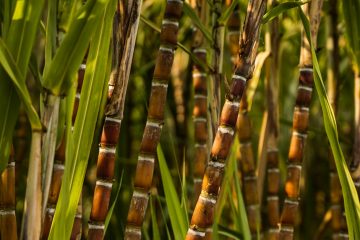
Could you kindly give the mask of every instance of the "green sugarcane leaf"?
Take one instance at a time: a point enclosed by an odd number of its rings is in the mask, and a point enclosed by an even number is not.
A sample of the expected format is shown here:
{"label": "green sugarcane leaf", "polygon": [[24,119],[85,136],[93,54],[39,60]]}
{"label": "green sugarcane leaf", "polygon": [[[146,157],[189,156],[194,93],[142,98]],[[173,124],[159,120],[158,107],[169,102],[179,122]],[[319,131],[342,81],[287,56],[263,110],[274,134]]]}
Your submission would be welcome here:
{"label": "green sugarcane leaf", "polygon": [[[5,2],[7,15],[4,24],[3,38],[5,43],[15,62],[18,69],[22,76],[26,76],[28,65],[34,42],[38,28],[40,18],[42,11],[44,0],[19,0],[17,1]],[[0,75],[2,79],[0,82],[0,111],[3,113],[0,117],[0,171],[4,169],[9,157],[11,143],[14,132],[16,120],[18,116],[20,104],[19,96],[17,95],[15,87],[9,78],[8,74],[1,70]],[[25,77],[17,80],[25,81]],[[9,17],[11,13],[13,17]]]}
{"label": "green sugarcane leaf", "polygon": [[230,5],[222,14],[218,20],[218,22],[223,23],[221,24],[226,24],[231,15],[234,11],[236,6],[239,4],[239,0],[233,0]]}
{"label": "green sugarcane leaf", "polygon": [[76,73],[83,59],[89,44],[91,38],[94,32],[94,28],[101,19],[100,19],[109,0],[90,0],[81,8],[80,8],[74,19],[69,27],[69,29],[64,38],[60,46],[57,50],[53,59],[47,71],[44,72],[43,86],[55,95],[61,95],[66,93],[68,89],[70,89],[73,84],[73,80],[72,76]]}
{"label": "green sugarcane leaf", "polygon": [[306,1],[304,2],[285,2],[281,3],[274,7],[264,14],[264,15],[262,19],[262,23],[264,24],[272,20],[277,17],[284,12],[290,9],[298,7],[311,1]]}
{"label": "green sugarcane leaf", "polygon": [[213,39],[211,34],[206,27],[202,22],[199,17],[194,10],[188,3],[184,2],[183,7],[183,11],[192,21],[196,26],[203,34],[210,44],[211,46],[213,43]]}
{"label": "green sugarcane leaf", "polygon": [[323,114],[323,118],[326,134],[327,134],[335,161],[337,171],[341,185],[343,194],[346,218],[349,236],[351,240],[360,239],[360,206],[357,193],[343,154],[339,142],[336,121],[335,116],[327,95],[321,74],[320,68],[311,38],[310,25],[307,18],[301,9],[298,10],[303,24],[306,35],[310,43],[313,64],[315,88],[319,98]]}
{"label": "green sugarcane leaf", "polygon": [[167,208],[168,208],[171,225],[174,232],[175,239],[184,239],[188,228],[186,212],[182,209],[173,180],[171,176],[170,171],[167,165],[166,160],[161,147],[159,143],[157,148],[157,152],[158,158],[161,177],[163,184],[164,189]]}
{"label": "green sugarcane leaf", "polygon": [[6,45],[0,37],[0,61],[1,65],[7,73],[11,80],[14,85],[18,95],[22,100],[24,104],[30,123],[32,130],[36,130],[41,131],[42,127],[40,119],[35,109],[32,105],[30,95],[23,80],[24,78],[17,66]]}
{"label": "green sugarcane leaf", "polygon": [[158,220],[156,215],[156,211],[153,209],[155,208],[154,205],[155,204],[153,198],[153,197],[151,194],[150,201],[151,215],[152,227],[153,235],[153,239],[161,239],[159,229],[158,222],[157,222]]}
{"label": "green sugarcane leaf", "polygon": [[[67,154],[63,182],[51,229],[49,239],[69,239],[78,203],[81,193],[89,157],[93,140],[99,110],[103,96],[104,81],[107,81],[110,73],[107,66],[111,63],[108,57],[112,26],[112,22],[116,7],[116,1],[112,0],[106,7],[105,11],[99,19],[99,21],[95,28],[96,34],[90,45],[89,54],[87,60],[87,67],[85,73],[83,87],[81,92],[79,108],[74,127],[71,144],[67,144]],[[69,147],[72,151],[68,151]]]}

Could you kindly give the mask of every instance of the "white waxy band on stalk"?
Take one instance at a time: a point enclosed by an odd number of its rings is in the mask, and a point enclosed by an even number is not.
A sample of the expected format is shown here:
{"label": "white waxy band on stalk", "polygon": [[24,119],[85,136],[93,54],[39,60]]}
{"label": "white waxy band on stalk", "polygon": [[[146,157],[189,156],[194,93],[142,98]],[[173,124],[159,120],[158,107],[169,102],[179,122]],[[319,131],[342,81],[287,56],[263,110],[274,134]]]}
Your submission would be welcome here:
{"label": "white waxy band on stalk", "polygon": [[55,208],[49,207],[47,209],[46,207],[46,212],[49,214],[54,214],[55,210]]}
{"label": "white waxy band on stalk", "polygon": [[212,204],[216,204],[216,199],[214,199],[208,196],[203,196],[201,193],[199,197],[202,201],[207,202]]}
{"label": "white waxy band on stalk", "polygon": [[191,229],[192,228],[189,228],[187,234],[193,235],[194,236],[205,237],[205,232],[203,232]]}
{"label": "white waxy band on stalk", "polygon": [[296,110],[303,112],[309,112],[309,108],[307,107],[295,107],[295,111]]}
{"label": "white waxy band on stalk", "polygon": [[12,161],[8,163],[8,167],[15,167],[15,161]]}
{"label": "white waxy band on stalk", "polygon": [[293,227],[283,226],[281,226],[281,231],[288,232],[289,232],[293,233],[294,231]]}
{"label": "white waxy band on stalk", "polygon": [[310,92],[314,91],[313,90],[313,88],[306,86],[301,85],[299,86],[298,87],[299,91],[300,89],[303,90]]}
{"label": "white waxy band on stalk", "polygon": [[85,70],[86,68],[86,64],[82,63],[81,65],[80,63],[80,68],[81,70]]}
{"label": "white waxy band on stalk", "polygon": [[110,91],[114,90],[115,86],[113,85],[108,85],[108,90]]}
{"label": "white waxy band on stalk", "polygon": [[268,232],[271,233],[279,233],[279,229],[277,228],[269,228]]}
{"label": "white waxy band on stalk", "polygon": [[207,95],[197,94],[195,94],[194,97],[194,99],[207,99]]}
{"label": "white waxy band on stalk", "polygon": [[255,180],[258,178],[255,176],[245,176],[243,177],[245,181],[248,180]]}
{"label": "white waxy band on stalk", "polygon": [[360,182],[358,181],[354,182],[354,184],[355,186],[360,187]]}
{"label": "white waxy band on stalk", "polygon": [[266,171],[269,173],[278,173],[281,171],[277,168],[271,168]]}
{"label": "white waxy band on stalk", "polygon": [[193,78],[200,77],[205,77],[208,75],[206,73],[198,72],[194,73],[192,75]]}
{"label": "white waxy band on stalk", "polygon": [[75,98],[79,100],[80,100],[81,93],[80,95],[80,93],[76,93]]}
{"label": "white waxy band on stalk", "polygon": [[313,72],[313,68],[309,68],[305,67],[306,68],[299,68],[299,71],[302,72]]}
{"label": "white waxy band on stalk", "polygon": [[116,152],[116,146],[112,147],[108,147],[100,146],[99,148],[99,152],[102,153],[110,153],[115,154]]}
{"label": "white waxy band on stalk", "polygon": [[93,224],[89,223],[88,226],[89,229],[102,230],[106,229],[105,228],[104,224],[98,225],[100,224]]}
{"label": "white waxy band on stalk", "polygon": [[218,131],[224,134],[227,134],[234,135],[234,130],[230,128],[222,126],[221,125],[218,129]]}
{"label": "white waxy band on stalk", "polygon": [[202,179],[200,178],[194,178],[194,183],[201,183],[202,181]]}
{"label": "white waxy band on stalk", "polygon": [[133,193],[133,197],[145,198],[148,199],[149,197],[148,193],[142,192],[135,190]]}
{"label": "white waxy band on stalk", "polygon": [[147,126],[156,127],[157,128],[161,128],[162,127],[160,123],[158,122],[153,122],[155,121],[148,120],[146,123]]}
{"label": "white waxy band on stalk", "polygon": [[234,31],[228,31],[228,33],[226,34],[231,35],[239,35],[240,33],[240,31],[236,30],[232,30]]}
{"label": "white waxy band on stalk", "polygon": [[303,138],[307,138],[307,134],[296,132],[298,131],[293,131],[293,135]]}
{"label": "white waxy band on stalk", "polygon": [[194,117],[193,121],[196,122],[205,122],[206,124],[207,120],[207,119],[203,117]]}
{"label": "white waxy band on stalk", "polygon": [[232,77],[232,78],[237,80],[241,80],[245,82],[247,82],[247,79],[245,77],[238,75],[234,74]]}
{"label": "white waxy band on stalk", "polygon": [[145,161],[149,162],[154,163],[155,159],[154,157],[150,156],[145,156],[139,155],[138,160],[139,161]]}
{"label": "white waxy band on stalk", "polygon": [[300,170],[302,169],[302,166],[300,165],[293,164],[289,164],[287,168],[296,168]]}
{"label": "white waxy band on stalk", "polygon": [[110,117],[107,116],[105,119],[105,121],[110,122],[114,122],[120,124],[121,124],[121,119],[114,118]]}
{"label": "white waxy band on stalk", "polygon": [[279,200],[279,197],[277,196],[268,196],[267,199],[269,201],[275,201]]}
{"label": "white waxy band on stalk", "polygon": [[127,228],[126,226],[125,232],[130,233],[134,233],[138,235],[141,235],[141,228],[134,227],[128,226]]}
{"label": "white waxy band on stalk", "polygon": [[64,164],[55,163],[53,166],[53,169],[56,170],[64,170],[65,168]]}
{"label": "white waxy band on stalk", "polygon": [[276,152],[280,151],[277,149],[279,148],[269,148],[268,150],[267,148],[267,153]]}
{"label": "white waxy band on stalk", "polygon": [[197,48],[192,51],[195,53],[205,53],[206,54],[207,53],[206,49],[202,48]]}
{"label": "white waxy band on stalk", "polygon": [[259,208],[259,204],[250,204],[252,205],[248,205],[247,208],[254,209],[258,209]]}
{"label": "white waxy band on stalk", "polygon": [[0,210],[0,215],[15,215],[15,210],[8,210],[2,209],[4,210]]}
{"label": "white waxy band on stalk", "polygon": [[285,201],[284,202],[289,204],[298,205],[299,205],[299,202],[295,200],[285,199]]}
{"label": "white waxy band on stalk", "polygon": [[159,49],[161,51],[167,52],[174,53],[174,50],[171,48],[161,46]]}
{"label": "white waxy band on stalk", "polygon": [[236,101],[231,101],[227,100],[226,99],[225,104],[239,108],[238,107],[240,106],[240,102]]}
{"label": "white waxy band on stalk", "polygon": [[81,213],[77,213],[75,216],[75,218],[82,219],[82,214]]}
{"label": "white waxy band on stalk", "polygon": [[208,165],[216,168],[224,168],[225,167],[225,163],[212,161],[210,161],[209,160]]}
{"label": "white waxy band on stalk", "polygon": [[208,228],[204,231],[211,233],[213,232],[213,229],[212,228]]}
{"label": "white waxy band on stalk", "polygon": [[173,25],[177,27],[179,26],[179,23],[177,21],[173,21],[166,19],[165,18],[162,22],[162,25]]}
{"label": "white waxy band on stalk", "polygon": [[113,184],[109,182],[106,182],[101,180],[97,180],[96,183],[97,186],[102,186],[108,188],[112,188],[112,186]]}
{"label": "white waxy band on stalk", "polygon": [[168,88],[168,84],[164,83],[154,82],[152,82],[152,87],[159,87]]}
{"label": "white waxy band on stalk", "polygon": [[197,144],[199,143],[195,144],[195,148],[207,148],[207,144]]}

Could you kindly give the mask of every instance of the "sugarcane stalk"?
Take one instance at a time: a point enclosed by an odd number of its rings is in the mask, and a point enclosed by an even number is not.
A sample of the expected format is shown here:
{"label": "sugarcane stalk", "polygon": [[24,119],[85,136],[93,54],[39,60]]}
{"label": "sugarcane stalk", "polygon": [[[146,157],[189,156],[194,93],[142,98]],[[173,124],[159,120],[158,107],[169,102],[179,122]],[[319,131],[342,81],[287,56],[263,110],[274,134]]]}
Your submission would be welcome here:
{"label": "sugarcane stalk", "polygon": [[127,222],[125,232],[125,239],[141,239],[141,228],[145,215],[148,203],[149,192],[152,182],[157,146],[160,140],[161,131],[164,120],[164,115],[168,83],[173,62],[174,54],[177,44],[177,37],[179,21],[182,11],[183,1],[179,0],[168,0],[166,5],[165,14],[162,24],[160,36],[160,46],[156,61],[153,77],[146,125],[141,143],[137,166],[135,176],[134,189],[127,218]]}
{"label": "sugarcane stalk", "polygon": [[[337,14],[338,0],[330,0],[329,9],[328,25],[329,33],[329,37],[327,41],[328,64],[327,73],[327,87],[329,100],[332,107],[336,116],[338,108],[339,88],[340,84],[339,77],[339,56],[337,23],[338,23],[338,12]],[[347,231],[346,219],[343,214],[344,209],[343,205],[342,192],[339,177],[337,173],[334,158],[331,150],[329,147],[330,175],[330,190],[331,216],[332,239],[342,239],[342,235],[344,235]]]}
{"label": "sugarcane stalk", "polygon": [[[293,127],[288,158],[287,175],[285,186],[286,195],[280,221],[280,232],[279,239],[283,240],[294,239],[294,231],[299,204],[301,171],[308,126],[309,124],[309,107],[311,102],[313,86],[313,70],[311,52],[309,43],[304,33],[302,33],[302,43],[300,55],[299,72],[300,72],[298,89],[293,118]],[[302,7],[307,16],[310,20],[311,36],[315,49],[316,47],[317,34],[320,22],[320,16],[322,4],[322,0],[315,0],[311,2],[311,6],[307,6],[310,4],[304,4]]]}
{"label": "sugarcane stalk", "polygon": [[213,71],[211,72],[211,76],[212,80],[210,85],[210,89],[212,97],[212,100],[210,104],[211,113],[211,117],[212,135],[210,139],[212,140],[216,133],[217,128],[219,123],[221,106],[221,82],[223,78],[222,74],[223,64],[223,58],[224,36],[224,24],[219,21],[222,11],[222,0],[213,0],[211,12],[212,12],[212,37],[213,41],[212,50],[212,61]]}
{"label": "sugarcane stalk", "polygon": [[[108,101],[105,112],[105,120],[102,131],[97,164],[97,177],[89,223],[89,232],[88,239],[103,239],[104,235],[105,221],[108,212],[114,174],[116,151],[123,115],[127,88],[130,73],[140,16],[140,12],[142,0],[135,0],[127,2],[127,6],[122,6],[123,2],[118,2],[118,9],[115,15],[114,25],[113,44],[114,50],[112,67],[113,67],[109,82],[108,91]],[[126,13],[120,12],[126,9]]]}
{"label": "sugarcane stalk", "polygon": [[[278,91],[279,87],[278,70],[279,63],[278,56],[280,37],[278,31],[278,27],[279,23],[278,19],[274,19],[269,25],[269,33],[266,37],[266,43],[271,52],[271,59],[267,66],[266,91],[267,107],[268,115],[267,128],[268,134],[267,138],[266,155],[267,189],[266,187],[267,199],[266,197],[267,205],[267,219],[269,228],[267,232],[267,239],[271,240],[275,240],[279,238],[279,233],[278,224],[280,217],[279,197],[280,179],[279,162],[278,158],[279,152],[278,148],[279,118]],[[276,0],[270,0],[269,5],[273,7],[277,4]]]}
{"label": "sugarcane stalk", "polygon": [[15,194],[15,163],[14,154],[11,150],[10,156],[7,167],[2,173],[0,177],[0,190],[1,188],[0,195],[0,239],[12,239],[17,240],[17,226],[15,210],[16,205]]}
{"label": "sugarcane stalk", "polygon": [[266,1],[260,0],[250,0],[248,4],[247,13],[245,20],[243,31],[240,38],[239,55],[235,70],[232,79],[231,87],[226,97],[225,103],[222,109],[219,125],[211,150],[210,159],[206,168],[202,186],[202,190],[193,213],[189,229],[187,233],[186,239],[209,239],[211,236],[211,228],[214,221],[214,212],[219,192],[219,188],[223,178],[227,158],[234,138],[236,121],[239,112],[240,102],[248,79],[250,79],[253,71],[255,58],[259,41],[260,26],[262,17],[266,7]]}
{"label": "sugarcane stalk", "polygon": [[[195,145],[194,166],[194,185],[193,208],[201,192],[202,177],[205,171],[206,164],[208,160],[208,127],[207,108],[208,104],[207,97],[207,73],[203,66],[206,64],[206,59],[207,51],[204,47],[204,37],[201,31],[194,26],[192,44],[192,53],[204,64],[202,65],[193,62],[192,77],[194,92],[194,98],[193,119],[195,131],[194,132]],[[205,23],[206,15],[206,1],[194,1],[193,6],[201,20]]]}

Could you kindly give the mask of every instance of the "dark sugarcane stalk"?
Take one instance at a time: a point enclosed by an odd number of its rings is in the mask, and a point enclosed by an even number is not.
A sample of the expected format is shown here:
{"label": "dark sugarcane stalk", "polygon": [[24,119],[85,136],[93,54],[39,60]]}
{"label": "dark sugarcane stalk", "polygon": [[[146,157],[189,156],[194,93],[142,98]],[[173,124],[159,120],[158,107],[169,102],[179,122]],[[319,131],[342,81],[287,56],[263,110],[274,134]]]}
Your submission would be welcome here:
{"label": "dark sugarcane stalk", "polygon": [[88,239],[104,239],[105,220],[108,212],[114,174],[116,151],[124,110],[126,94],[137,33],[140,18],[141,0],[128,1],[126,7],[123,2],[118,2],[118,9],[114,19],[114,24],[113,45],[114,51],[113,56],[112,71],[109,82],[108,93],[108,102],[106,106],[105,116],[100,142],[97,164],[97,178],[88,228],[89,227]]}
{"label": "dark sugarcane stalk", "polygon": [[[339,57],[338,38],[339,38],[337,29],[338,17],[337,9],[338,5],[338,0],[330,0],[329,9],[328,25],[329,31],[329,37],[327,41],[328,62],[327,79],[327,87],[330,103],[334,111],[335,117],[338,109],[339,87],[340,83],[339,78]],[[330,175],[330,196],[332,219],[331,217],[332,239],[344,239],[342,238],[347,232],[347,228],[345,216],[343,214],[344,210],[341,187],[339,177],[337,173],[334,158],[331,150],[329,147]]]}
{"label": "dark sugarcane stalk", "polygon": [[141,239],[141,228],[148,204],[149,192],[152,182],[157,146],[160,140],[161,131],[164,119],[164,115],[168,83],[173,62],[174,54],[177,44],[177,35],[179,26],[179,22],[182,12],[183,0],[168,0],[166,5],[165,14],[162,24],[160,36],[160,45],[152,81],[147,120],[140,148],[135,176],[134,189],[127,218],[127,223],[125,231],[125,239]]}
{"label": "dark sugarcane stalk", "polygon": [[260,0],[250,0],[248,4],[247,13],[242,34],[240,38],[239,57],[232,78],[231,86],[229,92],[226,96],[226,100],[221,112],[220,124],[217,130],[215,139],[211,150],[210,159],[206,168],[205,174],[203,179],[202,190],[192,216],[190,227],[187,233],[186,239],[207,239],[211,238],[211,229],[214,219],[214,212],[221,184],[224,174],[225,166],[225,162],[228,156],[234,137],[235,131],[235,127],[239,110],[241,98],[245,89],[247,80],[250,79],[254,68],[255,57],[257,53],[257,49],[259,42],[259,37],[261,20],[266,8],[266,1]]}
{"label": "dark sugarcane stalk", "polygon": [[10,156],[6,169],[1,173],[0,178],[0,235],[0,239],[8,239],[15,240],[18,238],[17,233],[17,226],[15,209],[16,205],[15,194],[15,163],[13,150],[12,149]]}
{"label": "dark sugarcane stalk", "polygon": [[[53,217],[54,217],[56,205],[59,197],[63,174],[64,174],[65,164],[66,138],[64,134],[60,144],[55,153],[53,169],[48,199],[45,211],[44,220],[44,224],[42,236],[42,239],[48,239],[51,227]],[[79,104],[80,100],[80,95],[81,91],[85,72],[86,68],[86,56],[78,71],[78,81],[72,116],[72,128],[73,128],[77,114]],[[75,217],[74,225],[72,230],[71,239],[78,239],[81,235],[82,221],[81,206],[81,202],[80,200],[77,213]]]}
{"label": "dark sugarcane stalk", "polygon": [[212,97],[212,100],[210,104],[211,110],[211,116],[212,136],[209,138],[212,140],[216,133],[216,130],[219,124],[220,115],[221,107],[221,82],[223,78],[222,73],[223,58],[224,36],[224,24],[219,21],[222,11],[222,0],[213,0],[211,8],[212,16],[212,37],[213,41],[212,48],[212,59],[213,71],[211,74],[212,81],[211,79],[210,89]]}
{"label": "dark sugarcane stalk", "polygon": [[257,232],[261,230],[260,208],[259,203],[259,196],[257,186],[256,164],[255,163],[254,156],[252,148],[251,135],[251,122],[250,118],[248,114],[248,107],[246,95],[246,92],[244,92],[240,104],[240,108],[238,116],[236,125],[237,129],[237,134],[239,141],[239,145],[237,157],[242,178],[243,189],[244,195],[244,201],[246,209],[249,225],[250,231],[253,239],[258,239]]}
{"label": "dark sugarcane stalk", "polygon": [[[207,78],[206,69],[202,66],[194,62],[192,72],[192,76],[194,92],[194,98],[193,119],[195,131],[194,136],[195,140],[194,177],[194,188],[193,205],[194,207],[201,191],[202,179],[208,159],[208,127],[207,108],[208,104],[207,97]],[[201,31],[194,26],[192,49],[193,54],[206,66],[206,59],[207,51],[204,47],[204,37]],[[201,20],[205,23],[206,13],[206,2],[203,0],[201,1],[194,1],[193,6]]]}
{"label": "dark sugarcane stalk", "polygon": [[[268,67],[268,74],[266,79],[266,83],[268,119],[267,123],[268,135],[266,150],[266,158],[267,186],[266,190],[267,194],[267,219],[269,228],[267,232],[267,239],[272,240],[277,240],[279,237],[278,223],[280,219],[279,195],[280,179],[279,162],[278,158],[279,152],[278,148],[279,118],[278,91],[279,87],[278,72],[279,63],[278,56],[280,38],[278,30],[279,23],[278,19],[274,19],[269,25],[269,33],[267,36],[267,44],[271,52],[271,58]],[[270,0],[269,3],[273,8],[277,4],[276,0]]]}
{"label": "dark sugarcane stalk", "polygon": [[[311,101],[313,88],[313,70],[311,52],[308,40],[306,38],[304,32],[302,35],[302,43],[300,55],[299,72],[300,72],[298,89],[293,118],[293,127],[288,158],[287,175],[285,186],[286,197],[285,198],[284,205],[280,221],[280,232],[279,239],[283,240],[294,239],[294,230],[297,212],[298,212],[300,191],[300,180],[304,150],[309,122],[309,109]],[[322,0],[315,0],[311,2],[311,6],[307,6],[310,4],[304,4],[302,7],[310,20],[311,36],[315,49],[316,47],[317,34],[320,22],[320,16],[322,4]]]}

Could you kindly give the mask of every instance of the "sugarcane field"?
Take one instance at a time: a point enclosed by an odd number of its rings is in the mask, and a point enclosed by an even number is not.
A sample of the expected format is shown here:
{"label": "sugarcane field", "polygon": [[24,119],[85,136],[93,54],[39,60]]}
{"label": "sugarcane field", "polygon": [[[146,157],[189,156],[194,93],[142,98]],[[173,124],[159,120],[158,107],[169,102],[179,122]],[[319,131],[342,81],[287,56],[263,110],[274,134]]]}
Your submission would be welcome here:
{"label": "sugarcane field", "polygon": [[360,240],[360,0],[53,0],[0,0],[0,240],[81,240],[185,240]]}

